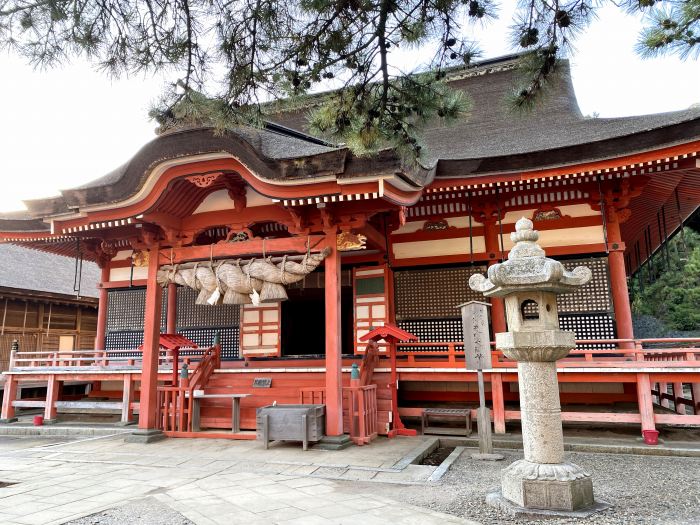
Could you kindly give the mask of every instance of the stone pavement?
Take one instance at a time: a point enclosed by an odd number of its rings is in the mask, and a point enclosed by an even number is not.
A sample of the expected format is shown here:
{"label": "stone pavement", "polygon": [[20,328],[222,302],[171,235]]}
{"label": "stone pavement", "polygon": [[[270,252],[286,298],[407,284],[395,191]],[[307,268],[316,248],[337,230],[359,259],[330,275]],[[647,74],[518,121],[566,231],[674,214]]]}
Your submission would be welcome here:
{"label": "stone pavement", "polygon": [[427,483],[435,467],[405,464],[402,458],[423,441],[419,438],[380,439],[368,447],[352,447],[343,451],[304,451],[296,444],[277,444],[266,451],[256,442],[217,440],[168,440],[148,445],[126,444],[119,435],[71,441],[42,438],[0,438],[0,482],[16,484],[0,488],[0,523],[29,525],[62,523],[149,496],[170,507],[197,524],[356,524],[411,524],[476,523],[449,515],[401,503],[387,497],[352,489],[352,480],[396,483],[396,490],[401,490],[401,484]]}

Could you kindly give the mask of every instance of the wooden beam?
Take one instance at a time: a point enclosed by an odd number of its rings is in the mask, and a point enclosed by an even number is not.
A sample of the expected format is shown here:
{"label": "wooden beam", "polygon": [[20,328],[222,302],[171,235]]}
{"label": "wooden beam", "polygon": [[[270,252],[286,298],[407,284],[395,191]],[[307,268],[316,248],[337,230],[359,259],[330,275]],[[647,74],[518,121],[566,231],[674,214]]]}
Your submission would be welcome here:
{"label": "wooden beam", "polygon": [[171,263],[177,264],[190,261],[229,258],[244,256],[254,256],[263,254],[306,253],[308,241],[310,251],[317,252],[323,248],[318,246],[326,237],[318,235],[273,239],[255,239],[241,242],[216,244],[203,246],[193,246],[159,250],[158,264],[162,265]]}
{"label": "wooden beam", "polygon": [[383,233],[379,231],[370,224],[365,222],[365,225],[357,230],[358,232],[367,237],[368,244],[373,248],[380,250],[382,253],[386,251],[387,242],[385,237]]}

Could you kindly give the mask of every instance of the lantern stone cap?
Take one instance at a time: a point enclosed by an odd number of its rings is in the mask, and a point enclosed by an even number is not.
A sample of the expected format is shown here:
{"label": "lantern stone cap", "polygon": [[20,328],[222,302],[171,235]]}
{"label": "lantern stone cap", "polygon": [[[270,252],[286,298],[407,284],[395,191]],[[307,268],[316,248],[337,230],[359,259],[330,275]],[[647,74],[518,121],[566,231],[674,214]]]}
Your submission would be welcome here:
{"label": "lantern stone cap", "polygon": [[471,300],[461,304],[455,307],[460,309],[471,304],[480,304],[489,307],[493,306],[488,302]]}
{"label": "lantern stone cap", "polygon": [[590,269],[583,266],[577,267],[572,271],[567,271],[560,262],[546,257],[544,251],[537,243],[540,234],[534,229],[532,221],[523,217],[516,222],[515,232],[511,233],[511,239],[515,244],[508,255],[508,260],[502,263],[494,265],[488,268],[488,279],[479,274],[472,275],[469,281],[470,287],[488,297],[492,296],[499,297],[518,292],[531,291],[538,291],[556,293],[564,293],[571,292],[590,281],[592,274]]}

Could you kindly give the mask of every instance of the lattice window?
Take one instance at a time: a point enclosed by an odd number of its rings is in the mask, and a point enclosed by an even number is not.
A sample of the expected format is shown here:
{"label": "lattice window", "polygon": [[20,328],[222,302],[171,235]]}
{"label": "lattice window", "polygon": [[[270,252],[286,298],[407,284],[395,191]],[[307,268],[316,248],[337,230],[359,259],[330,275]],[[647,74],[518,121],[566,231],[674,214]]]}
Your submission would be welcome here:
{"label": "lattice window", "polygon": [[[576,339],[614,339],[616,335],[614,319],[610,314],[603,313],[599,314],[565,315],[559,316],[559,322],[561,330],[572,330],[576,335]],[[599,349],[614,348],[615,344],[592,344],[590,345],[579,345],[578,348],[583,349]]]}
{"label": "lattice window", "polygon": [[558,313],[601,312],[607,312],[612,311],[612,306],[607,259],[603,258],[584,258],[586,259],[566,260],[561,261],[565,268],[571,271],[577,266],[586,266],[592,270],[592,280],[576,292],[560,295],[557,300]]}
{"label": "lattice window", "polygon": [[181,332],[186,328],[209,327],[238,327],[240,316],[240,306],[223,304],[221,305],[197,305],[195,302],[198,292],[190,288],[184,287],[177,287],[177,323],[178,331]]}
{"label": "lattice window", "polygon": [[[462,324],[461,319],[442,319],[440,320],[410,320],[400,321],[397,323],[400,328],[418,337],[419,342],[461,342],[463,339]],[[401,348],[410,351],[447,351],[449,347],[445,346],[423,347],[419,346],[415,347],[409,346]],[[462,350],[462,345],[457,345],[456,350]]]}
{"label": "lattice window", "polygon": [[[109,290],[108,296],[107,332],[144,330],[144,314],[145,308],[146,288],[136,288]],[[161,329],[164,330],[166,325],[167,307],[167,289],[164,289],[162,298],[161,319]]]}
{"label": "lattice window", "polygon": [[239,327],[228,327],[226,328],[207,328],[185,329],[179,330],[180,334],[195,342],[201,348],[210,347],[217,332],[220,334],[221,350],[221,358],[224,360],[239,359]]}
{"label": "lattice window", "polygon": [[398,271],[394,273],[396,302],[396,320],[419,319],[458,319],[460,315],[458,305],[471,300],[483,300],[483,295],[471,290],[468,285],[469,278],[473,273],[486,273],[486,266],[472,266],[468,267],[410,270]]}
{"label": "lattice window", "polygon": [[126,350],[135,349],[143,343],[143,331],[111,331],[106,334],[105,344],[106,350]]}

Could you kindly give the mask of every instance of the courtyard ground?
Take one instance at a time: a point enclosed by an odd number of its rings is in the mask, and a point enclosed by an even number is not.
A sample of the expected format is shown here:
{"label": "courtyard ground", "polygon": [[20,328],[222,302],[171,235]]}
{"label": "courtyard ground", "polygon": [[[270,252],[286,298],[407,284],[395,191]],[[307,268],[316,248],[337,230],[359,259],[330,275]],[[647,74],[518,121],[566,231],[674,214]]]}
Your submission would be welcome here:
{"label": "courtyard ground", "polygon": [[[496,463],[471,461],[468,448],[441,479],[433,482],[436,466],[410,464],[407,459],[426,442],[424,438],[379,439],[368,447],[352,447],[343,451],[302,450],[297,444],[275,444],[267,451],[255,441],[195,440],[167,440],[149,445],[125,444],[121,435],[87,438],[27,437],[0,437],[0,482],[9,484],[0,489],[0,524],[36,524],[73,523],[83,525],[113,525],[126,523],[156,525],[219,524],[390,524],[509,523],[517,520],[483,503],[484,495],[499,484],[499,471],[507,463],[522,456],[520,451],[504,451],[507,461]],[[612,508],[582,522],[594,524],[695,524],[700,522],[700,457],[673,457],[571,452],[570,459],[593,472],[596,496],[613,504]],[[553,525],[568,521],[547,520]]]}

